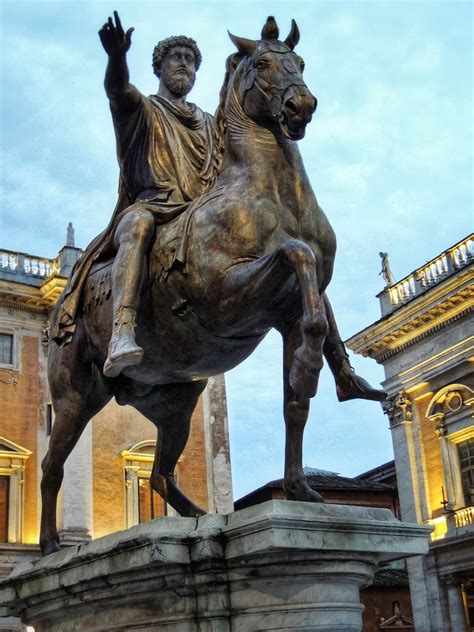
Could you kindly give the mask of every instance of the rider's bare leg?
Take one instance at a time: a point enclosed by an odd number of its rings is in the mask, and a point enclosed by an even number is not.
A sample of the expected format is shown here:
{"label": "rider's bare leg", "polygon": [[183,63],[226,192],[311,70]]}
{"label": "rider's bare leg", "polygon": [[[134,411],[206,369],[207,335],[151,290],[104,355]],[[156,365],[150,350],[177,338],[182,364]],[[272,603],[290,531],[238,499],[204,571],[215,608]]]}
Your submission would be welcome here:
{"label": "rider's bare leg", "polygon": [[363,378],[357,375],[350,364],[347,352],[338,330],[334,315],[328,298],[325,293],[323,297],[326,310],[326,316],[329,328],[323,349],[324,355],[335,378],[336,384],[336,390],[339,401],[345,401],[358,398],[379,401],[384,400],[387,396],[385,392],[374,388]]}
{"label": "rider's bare leg", "polygon": [[126,367],[140,363],[143,357],[143,349],[136,344],[135,337],[136,318],[144,276],[146,253],[155,229],[155,222],[152,214],[147,211],[139,210],[126,213],[120,222],[116,230],[114,241],[117,251],[112,270],[113,324],[113,329],[107,357],[103,371],[107,377],[116,377]]}

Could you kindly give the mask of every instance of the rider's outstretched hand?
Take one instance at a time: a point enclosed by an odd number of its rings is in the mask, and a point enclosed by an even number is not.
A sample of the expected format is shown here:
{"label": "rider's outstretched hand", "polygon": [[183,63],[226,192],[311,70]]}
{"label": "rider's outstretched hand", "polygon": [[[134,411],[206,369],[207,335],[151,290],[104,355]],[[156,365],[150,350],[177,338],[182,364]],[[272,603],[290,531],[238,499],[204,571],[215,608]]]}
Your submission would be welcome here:
{"label": "rider's outstretched hand", "polygon": [[130,47],[131,43],[131,35],[135,28],[129,28],[125,34],[117,11],[114,10],[115,26],[111,17],[109,17],[107,22],[102,27],[99,32],[100,39],[105,50],[109,56],[118,53],[126,53]]}

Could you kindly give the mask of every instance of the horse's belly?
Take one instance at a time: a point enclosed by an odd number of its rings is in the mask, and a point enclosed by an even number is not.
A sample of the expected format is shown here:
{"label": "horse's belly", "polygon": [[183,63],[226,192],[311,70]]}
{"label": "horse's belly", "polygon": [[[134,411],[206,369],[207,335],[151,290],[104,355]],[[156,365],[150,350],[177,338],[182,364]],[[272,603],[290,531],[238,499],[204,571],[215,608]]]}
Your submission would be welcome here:
{"label": "horse's belly", "polygon": [[[149,297],[142,297],[142,307],[139,313],[136,332],[137,343],[144,349],[145,355],[140,365],[126,369],[123,373],[132,378],[138,378],[142,381],[157,384],[202,379],[222,373],[235,367],[252,353],[263,338],[263,335],[243,337],[222,337],[213,334],[202,325],[189,303],[176,292],[173,283],[154,284],[153,291]],[[147,309],[142,309],[145,304]]]}

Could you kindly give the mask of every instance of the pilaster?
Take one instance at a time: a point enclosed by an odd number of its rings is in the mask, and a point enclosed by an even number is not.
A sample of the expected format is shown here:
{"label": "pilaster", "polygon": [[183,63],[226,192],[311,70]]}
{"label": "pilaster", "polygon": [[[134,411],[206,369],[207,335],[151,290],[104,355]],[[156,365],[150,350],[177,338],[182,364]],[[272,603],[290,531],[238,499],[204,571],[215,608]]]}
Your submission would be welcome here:
{"label": "pilaster", "polygon": [[463,584],[465,580],[460,576],[456,574],[452,574],[442,578],[446,589],[449,608],[449,621],[451,632],[469,632],[469,629],[466,618],[466,611]]}
{"label": "pilaster", "polygon": [[227,409],[224,375],[209,378],[207,386],[203,394],[203,403],[205,442],[209,511],[225,514],[233,511],[232,479],[231,474],[230,448]]}
{"label": "pilaster", "polygon": [[66,462],[64,469],[63,490],[63,506],[62,527],[59,531],[61,542],[68,545],[89,541],[92,536],[93,527],[92,498],[93,491],[92,484],[92,424],[88,424],[73,451]]}

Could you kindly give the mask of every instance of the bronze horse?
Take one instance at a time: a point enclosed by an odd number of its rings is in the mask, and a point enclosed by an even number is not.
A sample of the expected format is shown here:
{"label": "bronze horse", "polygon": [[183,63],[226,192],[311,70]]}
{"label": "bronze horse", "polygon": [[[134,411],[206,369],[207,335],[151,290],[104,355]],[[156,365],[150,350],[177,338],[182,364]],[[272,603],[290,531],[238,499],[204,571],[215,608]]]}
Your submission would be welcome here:
{"label": "bronze horse", "polygon": [[[137,325],[137,342],[146,352],[140,365],[129,367],[118,378],[105,378],[102,371],[112,326],[111,299],[79,315],[77,329],[71,343],[62,347],[51,344],[49,363],[50,386],[56,416],[47,455],[43,461],[41,547],[45,555],[59,549],[56,521],[56,503],[63,475],[63,465],[89,420],[115,396],[119,403],[132,405],[156,425],[158,430],[157,453],[150,481],[153,488],[183,516],[196,516],[205,513],[179,490],[173,472],[188,439],[191,415],[209,377],[231,369],[248,357],[272,327],[281,332],[284,345],[284,413],[286,437],[284,484],[288,499],[321,502],[323,498],[308,486],[302,468],[302,439],[311,399],[316,393],[319,374],[323,364],[323,347],[332,315],[325,291],[331,279],[336,248],[335,235],[312,190],[296,142],[302,138],[316,108],[316,100],[302,79],[303,61],[293,50],[300,37],[295,22],[285,43],[278,40],[277,25],[269,19],[258,42],[230,36],[239,51],[227,59],[227,71],[216,119],[224,141],[223,165],[214,189],[186,211],[187,242],[185,263],[171,266],[164,282],[151,274],[143,290]],[[157,259],[165,247],[166,227],[158,227],[150,260]],[[102,272],[113,265],[111,261],[100,264]]]}

